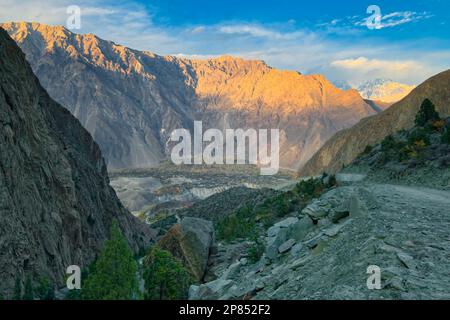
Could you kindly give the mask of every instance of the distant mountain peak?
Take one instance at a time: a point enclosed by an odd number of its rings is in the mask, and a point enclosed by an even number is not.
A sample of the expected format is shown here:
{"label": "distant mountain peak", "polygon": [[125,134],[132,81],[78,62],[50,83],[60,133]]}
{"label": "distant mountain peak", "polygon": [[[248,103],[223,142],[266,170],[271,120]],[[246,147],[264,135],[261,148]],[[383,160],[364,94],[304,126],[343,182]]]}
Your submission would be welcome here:
{"label": "distant mountain peak", "polygon": [[359,91],[363,98],[373,100],[377,100],[389,103],[393,103],[398,101],[402,99],[410,93],[410,92],[416,87],[412,85],[402,84],[389,79],[384,79],[379,78],[367,81],[358,86],[357,90]]}

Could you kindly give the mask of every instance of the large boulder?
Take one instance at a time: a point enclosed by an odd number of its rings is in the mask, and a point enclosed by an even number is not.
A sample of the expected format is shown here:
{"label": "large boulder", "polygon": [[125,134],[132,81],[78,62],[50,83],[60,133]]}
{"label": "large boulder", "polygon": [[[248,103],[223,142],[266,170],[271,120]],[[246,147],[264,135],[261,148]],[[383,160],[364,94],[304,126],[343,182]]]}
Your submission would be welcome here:
{"label": "large boulder", "polygon": [[217,279],[217,280],[203,284],[199,286],[192,285],[189,290],[189,300],[218,300],[236,283],[231,280],[221,279]]}
{"label": "large boulder", "polygon": [[210,250],[214,242],[214,230],[212,222],[197,218],[185,217],[180,223],[175,225],[158,241],[157,245],[161,248],[170,252],[176,257],[180,259],[197,281],[201,281],[205,274],[210,253]]}

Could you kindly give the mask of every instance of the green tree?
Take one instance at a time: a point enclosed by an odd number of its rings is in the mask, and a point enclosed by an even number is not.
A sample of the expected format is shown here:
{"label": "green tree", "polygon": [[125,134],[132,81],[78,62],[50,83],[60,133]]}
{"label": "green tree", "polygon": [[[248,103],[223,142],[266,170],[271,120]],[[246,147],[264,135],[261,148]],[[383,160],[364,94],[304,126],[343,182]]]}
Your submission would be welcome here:
{"label": "green tree", "polygon": [[136,275],[137,271],[137,264],[134,259],[133,254],[126,240],[122,234],[116,221],[113,221],[110,232],[110,238],[105,244],[99,255],[97,260],[94,265],[93,270],[88,276],[82,288],[82,298],[89,300],[126,300],[135,299],[138,291]]}
{"label": "green tree", "polygon": [[26,278],[25,286],[24,291],[23,300],[34,300],[34,291],[32,281],[32,279],[30,275],[29,274]]}
{"label": "green tree", "polygon": [[53,300],[55,299],[54,288],[53,284],[51,282],[47,277],[42,277],[39,281],[38,285],[36,289],[36,293],[40,300]]}
{"label": "green tree", "polygon": [[425,99],[422,104],[416,116],[415,120],[415,124],[422,127],[426,125],[429,121],[437,120],[440,119],[438,112],[435,110],[435,106],[434,105],[429,99]]}
{"label": "green tree", "polygon": [[17,274],[15,281],[15,286],[14,291],[13,300],[21,300],[22,298],[22,290],[21,277],[18,275]]}
{"label": "green tree", "polygon": [[170,252],[154,247],[147,256],[144,261],[144,267],[145,293],[144,298],[147,300],[178,300],[187,298],[187,294],[192,278],[181,262],[176,259]]}

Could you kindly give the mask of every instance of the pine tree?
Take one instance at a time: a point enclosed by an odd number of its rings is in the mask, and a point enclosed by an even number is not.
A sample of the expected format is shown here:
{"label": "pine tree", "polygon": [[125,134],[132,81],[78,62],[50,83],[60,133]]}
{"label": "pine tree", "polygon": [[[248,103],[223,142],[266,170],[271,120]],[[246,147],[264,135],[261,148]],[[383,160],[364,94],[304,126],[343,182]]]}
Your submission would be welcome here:
{"label": "pine tree", "polygon": [[111,227],[110,234],[110,238],[105,244],[98,257],[91,274],[89,274],[82,289],[82,298],[90,300],[127,300],[135,298],[137,293],[137,281],[136,277],[137,269],[137,265],[132,252],[126,240],[122,234],[116,221],[114,221]]}
{"label": "pine tree", "polygon": [[170,252],[154,247],[145,259],[144,264],[145,268],[144,272],[145,288],[145,294],[144,298],[147,300],[175,300],[186,299],[189,286],[192,280],[192,277],[180,261],[175,258]]}
{"label": "pine tree", "polygon": [[434,105],[429,99],[425,99],[422,104],[416,116],[415,120],[415,124],[418,126],[422,127],[426,125],[429,121],[437,120],[440,119],[438,112],[435,110],[435,106]]}
{"label": "pine tree", "polygon": [[34,300],[34,293],[31,276],[27,276],[26,279],[24,291],[23,300]]}

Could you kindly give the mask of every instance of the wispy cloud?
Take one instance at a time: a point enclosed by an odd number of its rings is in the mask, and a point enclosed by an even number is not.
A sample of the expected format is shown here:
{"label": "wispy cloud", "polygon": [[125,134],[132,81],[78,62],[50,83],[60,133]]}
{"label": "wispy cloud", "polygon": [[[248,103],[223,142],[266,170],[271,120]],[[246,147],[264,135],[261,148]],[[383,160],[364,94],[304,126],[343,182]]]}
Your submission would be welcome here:
{"label": "wispy cloud", "polygon": [[358,58],[338,60],[332,61],[329,68],[334,69],[343,75],[346,75],[352,84],[356,85],[357,84],[364,81],[364,79],[385,78],[391,78],[394,74],[397,79],[401,79],[405,82],[409,83],[413,76],[419,74],[423,74],[427,72],[426,67],[424,67],[420,61],[412,60],[395,60],[373,59],[365,57],[358,57]]}
{"label": "wispy cloud", "polygon": [[261,37],[270,39],[275,40],[291,40],[303,36],[305,33],[297,31],[295,32],[279,32],[263,26],[254,24],[234,24],[232,25],[224,25],[218,27],[218,31],[225,34],[238,35],[247,35],[255,37]]}
{"label": "wispy cloud", "polygon": [[364,72],[376,70],[388,69],[392,72],[402,72],[406,70],[410,70],[417,67],[416,63],[412,61],[394,61],[374,59],[369,59],[365,57],[359,57],[355,59],[337,60],[332,62],[331,66],[337,67],[354,70],[364,71]]}
{"label": "wispy cloud", "polygon": [[[402,12],[393,12],[382,16],[379,24],[375,26],[375,29],[381,29],[394,27],[408,23],[415,22],[433,17],[430,13],[424,12],[420,13],[411,11],[404,11]],[[367,17],[354,23],[355,26],[361,27],[366,27],[370,21],[371,17]]]}

